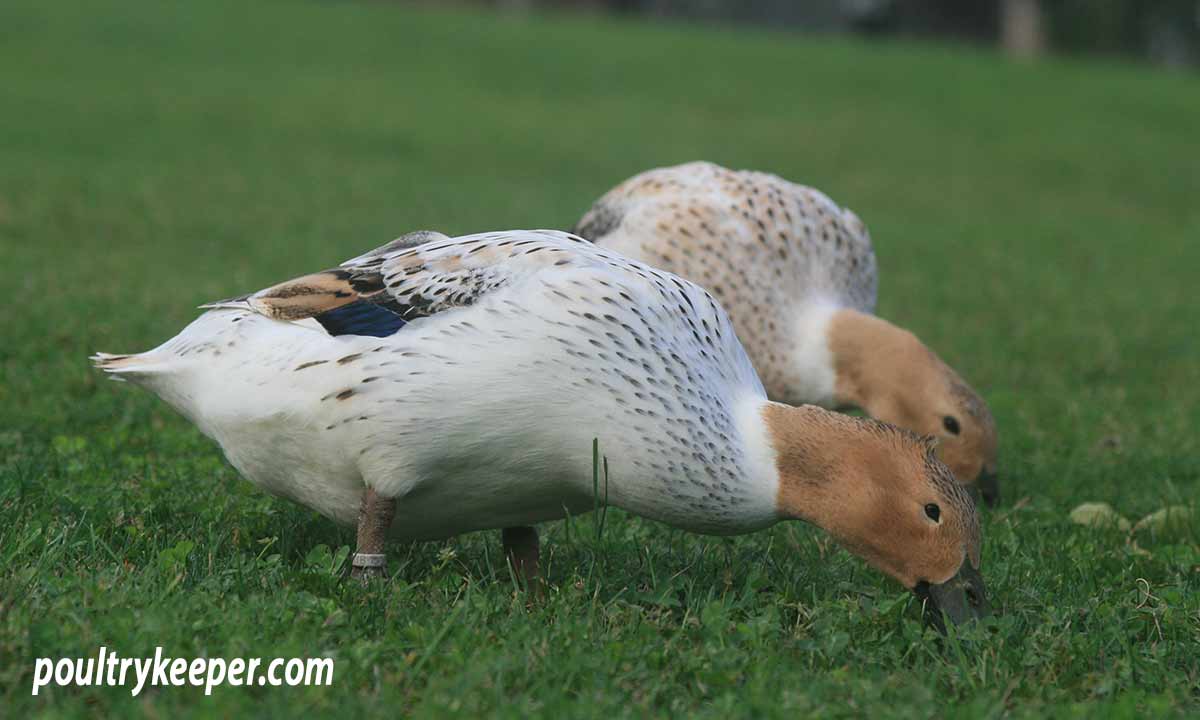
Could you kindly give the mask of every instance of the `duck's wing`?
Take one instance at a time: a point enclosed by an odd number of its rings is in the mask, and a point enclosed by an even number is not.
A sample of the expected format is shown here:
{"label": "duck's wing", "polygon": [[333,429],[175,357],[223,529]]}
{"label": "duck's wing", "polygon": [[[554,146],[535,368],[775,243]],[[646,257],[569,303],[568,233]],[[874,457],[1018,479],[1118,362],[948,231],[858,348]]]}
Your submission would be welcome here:
{"label": "duck's wing", "polygon": [[242,308],[279,320],[294,321],[313,318],[332,335],[364,335],[382,337],[395,333],[408,322],[452,308],[472,305],[485,295],[547,267],[578,263],[582,260],[572,247],[591,248],[583,239],[556,231],[509,231],[452,238],[433,232],[413,233],[328,270],[287,281],[248,295],[202,306],[209,308]]}

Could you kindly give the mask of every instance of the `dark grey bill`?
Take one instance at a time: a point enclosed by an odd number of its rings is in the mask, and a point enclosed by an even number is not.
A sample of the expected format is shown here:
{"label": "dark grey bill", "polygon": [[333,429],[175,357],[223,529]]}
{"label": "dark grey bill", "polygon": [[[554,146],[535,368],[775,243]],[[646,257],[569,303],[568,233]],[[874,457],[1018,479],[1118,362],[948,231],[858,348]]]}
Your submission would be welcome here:
{"label": "dark grey bill", "polygon": [[953,577],[944,583],[936,585],[923,581],[918,583],[913,592],[923,601],[924,620],[940,632],[945,633],[945,617],[955,625],[985,617],[989,611],[983,579],[979,572],[968,561],[964,561],[958,573]]}
{"label": "dark grey bill", "polygon": [[975,484],[978,488],[983,500],[989,508],[994,508],[1000,500],[1000,494],[998,476],[996,472],[984,468],[980,473]]}

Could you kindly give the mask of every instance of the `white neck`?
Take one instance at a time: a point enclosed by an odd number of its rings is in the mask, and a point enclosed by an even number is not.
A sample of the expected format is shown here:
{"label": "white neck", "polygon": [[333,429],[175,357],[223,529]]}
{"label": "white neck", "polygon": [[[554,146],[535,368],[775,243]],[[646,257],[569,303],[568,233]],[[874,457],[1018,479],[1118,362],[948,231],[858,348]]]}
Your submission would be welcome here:
{"label": "white neck", "polygon": [[836,374],[833,355],[829,341],[829,330],[832,319],[841,308],[832,303],[818,301],[805,303],[800,313],[795,316],[792,331],[789,370],[782,388],[769,388],[772,399],[792,405],[813,404],[828,408],[835,407]]}
{"label": "white neck", "polygon": [[760,498],[763,516],[778,519],[779,476],[777,464],[777,454],[772,443],[763,410],[771,403],[760,395],[747,393],[734,405],[734,421],[740,436],[744,457],[741,469],[749,484],[756,489],[755,497]]}

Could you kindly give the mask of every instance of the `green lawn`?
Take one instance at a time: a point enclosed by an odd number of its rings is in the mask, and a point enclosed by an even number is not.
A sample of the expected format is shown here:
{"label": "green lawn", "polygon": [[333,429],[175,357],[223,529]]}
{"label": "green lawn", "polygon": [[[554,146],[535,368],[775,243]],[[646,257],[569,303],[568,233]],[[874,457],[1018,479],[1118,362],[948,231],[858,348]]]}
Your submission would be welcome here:
{"label": "green lawn", "polygon": [[[1200,712],[1200,522],[1175,536],[1143,539],[1139,553],[1121,532],[1070,525],[1066,513],[1083,500],[1107,500],[1133,520],[1168,504],[1195,504],[1200,483],[1200,89],[1196,77],[1084,62],[1015,66],[985,52],[901,43],[870,44],[789,34],[559,17],[525,20],[352,2],[5,2],[0,5],[0,276],[6,297],[0,336],[0,716],[144,713],[148,717],[372,711],[426,717],[489,712],[510,717],[755,716],[1078,716]],[[733,540],[693,536],[613,512],[599,537],[591,516],[543,528],[552,589],[543,604],[527,609],[503,569],[496,532],[394,550],[391,583],[363,592],[333,567],[354,533],[254,490],[224,462],[218,449],[150,394],[104,380],[85,361],[92,350],[142,351],[169,337],[197,314],[194,306],[332,264],[419,227],[455,233],[516,227],[568,227],[599,194],[637,170],[699,158],[772,171],[822,188],[869,222],[883,271],[880,314],[915,330],[988,397],[1002,431],[1003,507],[986,515],[984,568],[998,616],[947,644],[924,632],[910,595],[809,528],[792,524]],[[333,687],[169,689],[50,688],[29,697],[36,656],[93,657],[102,644],[124,655],[331,656],[337,661]]]}

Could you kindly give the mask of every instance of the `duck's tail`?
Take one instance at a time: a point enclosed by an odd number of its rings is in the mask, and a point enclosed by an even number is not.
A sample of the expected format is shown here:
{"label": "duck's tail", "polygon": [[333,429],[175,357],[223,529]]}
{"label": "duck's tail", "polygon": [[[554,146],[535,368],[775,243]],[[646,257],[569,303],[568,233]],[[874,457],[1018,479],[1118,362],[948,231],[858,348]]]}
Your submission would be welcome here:
{"label": "duck's tail", "polygon": [[148,376],[160,373],[167,369],[166,363],[152,351],[147,353],[133,354],[114,354],[99,352],[89,357],[95,367],[109,374],[112,379],[119,381],[130,380],[138,384]]}

